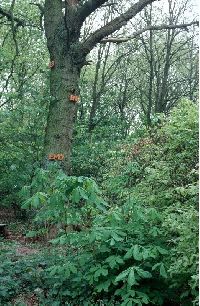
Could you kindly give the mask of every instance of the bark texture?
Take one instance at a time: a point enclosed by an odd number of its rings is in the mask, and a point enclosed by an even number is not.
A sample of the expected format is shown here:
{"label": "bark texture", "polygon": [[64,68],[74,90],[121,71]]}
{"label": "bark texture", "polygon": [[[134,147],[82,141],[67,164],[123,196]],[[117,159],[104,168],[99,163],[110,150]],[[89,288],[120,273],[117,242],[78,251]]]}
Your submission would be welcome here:
{"label": "bark texture", "polygon": [[54,61],[55,65],[50,72],[50,90],[51,98],[45,136],[45,143],[44,148],[45,160],[48,164],[48,154],[64,154],[64,160],[57,162],[61,163],[62,168],[66,173],[70,173],[70,161],[72,138],[73,128],[77,110],[77,104],[69,99],[71,94],[79,95],[79,88],[80,68],[81,62],[77,62],[76,54],[75,50],[78,49],[78,39],[81,31],[76,27],[75,16],[76,11],[73,5],[66,5],[67,20],[62,11],[62,1],[56,0],[52,1],[46,1],[45,4],[44,23],[48,49],[50,54],[50,60]]}

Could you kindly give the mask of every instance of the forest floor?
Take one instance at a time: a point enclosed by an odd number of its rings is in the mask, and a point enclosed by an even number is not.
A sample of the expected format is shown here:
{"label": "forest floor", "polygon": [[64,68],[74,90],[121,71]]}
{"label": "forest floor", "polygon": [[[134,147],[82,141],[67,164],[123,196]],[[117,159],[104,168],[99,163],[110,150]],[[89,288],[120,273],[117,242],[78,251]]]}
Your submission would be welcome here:
{"label": "forest floor", "polygon": [[[19,222],[14,220],[10,222],[6,229],[6,238],[0,237],[0,254],[5,254],[5,261],[10,260],[15,263],[23,261],[30,262],[37,257],[42,259],[44,254],[51,254],[57,248],[45,240],[26,237],[26,234],[30,228],[30,224],[26,223]],[[16,296],[12,299],[11,305],[15,305],[38,306],[40,305],[38,301],[37,295],[35,292],[25,293],[21,292]]]}
{"label": "forest floor", "polygon": [[29,223],[24,223],[16,221],[17,222],[12,222],[7,226],[6,231],[6,238],[0,237],[1,249],[2,250],[3,249],[10,250],[16,254],[16,256],[22,256],[38,254],[40,251],[44,251],[44,249],[51,249],[53,248],[52,244],[47,241],[46,237],[36,237],[31,238],[26,236],[27,232],[32,229],[31,228]]}
{"label": "forest floor", "polygon": [[[9,259],[14,259],[14,261],[18,261],[24,257],[29,257],[36,254],[40,253],[42,246],[40,243],[35,243],[27,241],[26,237],[25,236],[22,231],[23,229],[23,225],[19,223],[13,222],[15,223],[10,223],[6,233],[6,238],[0,238],[0,247],[1,253],[6,253],[6,257],[9,261]],[[34,293],[30,294],[26,294],[21,293],[12,300],[12,305],[38,306],[39,304],[36,296]]]}

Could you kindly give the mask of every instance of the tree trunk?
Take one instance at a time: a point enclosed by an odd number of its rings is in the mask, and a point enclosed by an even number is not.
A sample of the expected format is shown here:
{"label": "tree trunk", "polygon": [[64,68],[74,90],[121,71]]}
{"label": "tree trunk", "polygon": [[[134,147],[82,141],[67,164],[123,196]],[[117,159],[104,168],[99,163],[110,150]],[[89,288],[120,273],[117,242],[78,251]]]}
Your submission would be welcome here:
{"label": "tree trunk", "polygon": [[47,40],[47,45],[50,56],[50,63],[53,62],[50,73],[50,92],[51,98],[45,134],[44,149],[44,160],[46,165],[50,162],[54,161],[53,154],[56,160],[64,171],[69,174],[71,172],[70,159],[71,155],[72,137],[74,124],[77,112],[77,101],[70,101],[70,95],[79,96],[79,82],[81,65],[85,58],[78,58],[80,54],[79,49],[79,44],[80,28],[75,17],[75,8],[72,6],[66,6],[65,16],[62,10],[62,1],[58,0],[51,1],[46,0],[45,4],[44,23],[45,33]]}
{"label": "tree trunk", "polygon": [[101,91],[98,91],[99,72],[100,72],[102,58],[103,52],[102,53],[102,48],[101,45],[98,51],[98,59],[96,64],[95,73],[95,77],[92,90],[92,104],[90,112],[89,119],[88,131],[91,132],[92,132],[95,127],[96,123],[95,122],[95,118],[99,104],[101,96]]}
{"label": "tree trunk", "polygon": [[49,162],[48,159],[49,154],[60,154],[64,155],[64,160],[57,160],[61,165],[62,169],[67,173],[71,173],[70,160],[71,150],[73,129],[77,111],[77,103],[69,100],[70,95],[79,95],[79,89],[78,85],[79,81],[80,73],[79,69],[75,66],[69,56],[66,56],[63,60],[63,64],[61,67],[57,67],[57,61],[55,61],[55,66],[56,67],[52,68],[50,80],[50,91],[52,98],[50,104],[45,136],[44,151],[46,161]]}

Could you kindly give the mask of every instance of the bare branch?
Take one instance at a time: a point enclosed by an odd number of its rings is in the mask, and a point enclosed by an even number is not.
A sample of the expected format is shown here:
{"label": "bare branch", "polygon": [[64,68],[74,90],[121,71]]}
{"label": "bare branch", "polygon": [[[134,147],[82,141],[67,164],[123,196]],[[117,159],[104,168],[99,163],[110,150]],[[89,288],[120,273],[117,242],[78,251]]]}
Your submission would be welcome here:
{"label": "bare branch", "polygon": [[93,12],[100,7],[109,0],[89,0],[86,2],[81,6],[80,7],[77,12],[78,18],[80,22],[80,24],[84,24],[83,23],[88,16]]}
{"label": "bare branch", "polygon": [[158,0],[139,0],[138,2],[133,5],[123,14],[122,14],[106,24],[106,25],[92,33],[85,42],[82,43],[83,51],[85,55],[89,53],[93,48],[96,44],[102,41],[102,39],[118,30],[123,26],[125,26],[130,19],[131,19],[140,12],[144,8],[149,4],[150,4]]}
{"label": "bare branch", "polygon": [[19,49],[16,37],[16,34],[18,26],[16,25],[15,27],[14,21],[13,12],[15,4],[15,0],[12,0],[11,7],[10,6],[10,11],[9,11],[11,15],[11,26],[13,38],[13,40],[15,44],[16,56],[19,55]]}
{"label": "bare branch", "polygon": [[104,4],[100,7],[109,7],[119,4],[116,2],[111,3]]}
{"label": "bare branch", "polygon": [[156,31],[159,30],[174,29],[181,28],[187,30],[187,27],[194,25],[200,26],[198,21],[194,21],[192,22],[184,24],[170,25],[168,25],[164,24],[156,26],[151,26],[147,27],[135,32],[132,36],[128,37],[109,37],[101,40],[101,43],[108,43],[106,42],[113,43],[117,43],[117,44],[129,41],[129,40],[133,39],[138,36],[142,34],[147,31],[156,30]]}

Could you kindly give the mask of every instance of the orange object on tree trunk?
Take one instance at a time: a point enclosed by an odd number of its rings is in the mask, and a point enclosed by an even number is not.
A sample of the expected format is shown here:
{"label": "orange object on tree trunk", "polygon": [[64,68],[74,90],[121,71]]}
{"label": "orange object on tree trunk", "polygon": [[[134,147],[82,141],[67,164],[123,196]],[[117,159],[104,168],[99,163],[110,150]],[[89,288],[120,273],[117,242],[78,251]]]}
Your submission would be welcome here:
{"label": "orange object on tree trunk", "polygon": [[78,102],[79,100],[79,96],[75,95],[70,95],[69,98],[70,101],[74,102]]}
{"label": "orange object on tree trunk", "polygon": [[48,157],[49,160],[63,160],[64,158],[64,154],[49,154]]}

